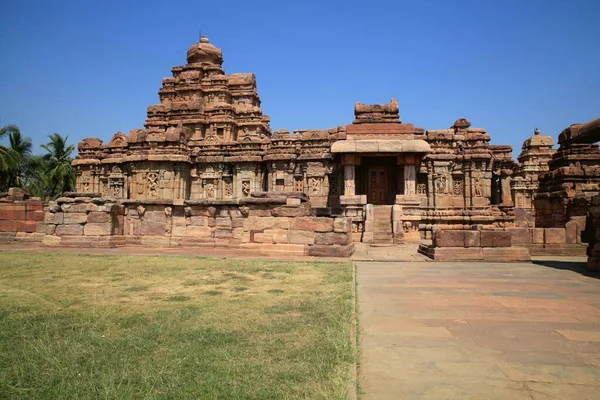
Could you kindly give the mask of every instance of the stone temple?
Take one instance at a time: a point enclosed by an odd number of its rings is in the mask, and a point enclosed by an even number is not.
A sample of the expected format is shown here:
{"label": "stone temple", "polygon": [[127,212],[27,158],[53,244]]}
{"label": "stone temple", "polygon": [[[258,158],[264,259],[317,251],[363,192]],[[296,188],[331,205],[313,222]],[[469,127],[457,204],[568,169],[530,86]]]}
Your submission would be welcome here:
{"label": "stone temple", "polygon": [[[78,144],[78,155],[73,164],[77,172],[77,192],[48,205],[43,229],[46,243],[68,245],[122,245],[126,244],[255,246],[264,249],[277,244],[281,250],[313,255],[351,255],[355,243],[390,245],[431,240],[430,244],[422,244],[420,252],[437,259],[528,259],[530,253],[556,247],[576,253],[585,248],[580,238],[585,226],[585,212],[571,215],[554,185],[558,182],[553,166],[576,165],[586,151],[584,165],[600,165],[600,153],[596,144],[569,146],[569,140],[556,152],[552,138],[537,131],[524,144],[517,163],[512,158],[511,146],[490,145],[490,136],[484,128],[473,127],[466,117],[449,122],[449,129],[425,129],[402,121],[397,100],[384,104],[355,104],[354,119],[334,128],[272,132],[269,117],[263,114],[254,73],[225,74],[222,51],[203,37],[187,51],[187,64],[172,68],[172,77],[164,78],[159,93],[160,103],[148,107],[144,129],[132,130],[128,135],[118,132],[106,143],[97,138],[87,138]],[[575,179],[585,202],[598,193],[599,173],[584,171]],[[560,221],[550,223],[544,214],[561,212]],[[572,217],[579,217],[570,232],[565,227]],[[68,222],[64,222],[71,212],[80,216]],[[563,168],[559,179],[570,180]]]}

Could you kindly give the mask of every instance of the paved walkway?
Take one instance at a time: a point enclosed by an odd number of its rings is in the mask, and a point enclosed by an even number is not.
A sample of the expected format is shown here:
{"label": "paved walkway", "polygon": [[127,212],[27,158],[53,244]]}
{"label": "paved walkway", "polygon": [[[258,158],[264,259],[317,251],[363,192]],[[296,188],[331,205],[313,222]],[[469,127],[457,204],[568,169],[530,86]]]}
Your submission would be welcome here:
{"label": "paved walkway", "polygon": [[359,307],[362,357],[359,369],[359,379],[363,400],[384,399],[600,399],[600,276],[586,276],[583,262],[565,262],[537,261],[533,263],[507,263],[357,262]]}
{"label": "paved walkway", "polygon": [[355,243],[355,251],[351,258],[354,261],[394,261],[401,262],[432,261],[427,257],[418,253],[419,243],[407,243],[400,245],[370,245],[362,243]]}

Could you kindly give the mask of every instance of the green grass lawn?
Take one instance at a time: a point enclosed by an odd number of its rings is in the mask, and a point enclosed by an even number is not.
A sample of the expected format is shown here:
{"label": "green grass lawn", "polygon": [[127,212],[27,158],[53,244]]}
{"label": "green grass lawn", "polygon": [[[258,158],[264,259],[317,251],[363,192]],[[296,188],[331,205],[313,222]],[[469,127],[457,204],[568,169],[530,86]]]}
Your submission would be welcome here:
{"label": "green grass lawn", "polygon": [[350,263],[256,261],[176,256],[127,256],[71,254],[56,252],[0,252],[0,398],[73,399],[298,399],[343,399],[351,392],[350,373],[354,355],[350,335],[352,315],[352,272]]}

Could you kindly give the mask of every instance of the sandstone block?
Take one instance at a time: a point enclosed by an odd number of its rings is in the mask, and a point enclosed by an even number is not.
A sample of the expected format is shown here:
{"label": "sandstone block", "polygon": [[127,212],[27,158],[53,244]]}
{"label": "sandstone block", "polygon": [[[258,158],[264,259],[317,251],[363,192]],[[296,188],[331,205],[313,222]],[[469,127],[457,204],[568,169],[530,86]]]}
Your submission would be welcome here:
{"label": "sandstone block", "polygon": [[33,219],[36,221],[44,221],[45,216],[45,212],[42,210],[37,210],[33,211]]}
{"label": "sandstone block", "polygon": [[566,234],[564,228],[544,228],[544,244],[562,244],[566,243]]}
{"label": "sandstone block", "polygon": [[232,238],[242,240],[243,236],[244,236],[244,232],[243,228],[233,228],[232,231]]}
{"label": "sandstone block", "polygon": [[204,226],[187,226],[186,229],[185,236],[188,237],[198,237],[207,238],[212,237],[212,228]]}
{"label": "sandstone block", "polygon": [[325,217],[300,217],[292,219],[291,229],[299,231],[324,232],[329,232],[333,231],[333,219]]}
{"label": "sandstone block", "polygon": [[142,221],[138,221],[134,226],[134,235],[161,236],[165,235],[167,231],[167,224],[158,222],[144,220]]}
{"label": "sandstone block", "polygon": [[55,233],[55,231],[56,225],[52,224],[45,224],[45,227],[43,231],[46,235],[54,235]]}
{"label": "sandstone block", "polygon": [[512,240],[511,233],[506,231],[492,230],[481,230],[481,247],[511,247]]}
{"label": "sandstone block", "polygon": [[544,242],[544,228],[533,228],[532,231],[532,243],[535,244],[543,244]]}
{"label": "sandstone block", "polygon": [[167,222],[167,217],[164,211],[165,210],[156,211],[158,210],[146,210],[144,214],[143,215],[142,220],[145,221],[159,223],[166,224]]}
{"label": "sandstone block", "polygon": [[256,232],[255,234],[254,232],[253,238],[255,243],[273,243],[273,237],[271,233],[260,232]]}
{"label": "sandstone block", "polygon": [[232,231],[230,228],[220,227],[216,227],[214,231],[214,236],[212,236],[216,239],[229,239],[233,237]]}
{"label": "sandstone block", "polygon": [[266,234],[270,234],[274,243],[288,243],[288,230],[282,229],[271,229],[269,230],[265,230],[264,233]]}
{"label": "sandstone block", "polygon": [[464,247],[468,248],[471,247],[480,247],[481,245],[481,232],[476,230],[465,230],[464,233]]}
{"label": "sandstone block", "polygon": [[90,203],[71,203],[69,204],[62,204],[61,207],[62,211],[66,213],[86,213],[90,211],[98,211],[98,207],[96,204]]}
{"label": "sandstone block", "polygon": [[90,212],[87,216],[87,222],[90,223],[104,223],[111,222],[111,216],[109,213],[101,212]]}
{"label": "sandstone block", "polygon": [[28,220],[30,221],[19,221],[18,228],[18,232],[23,232],[32,233],[36,232],[37,226],[37,221],[33,220]]}
{"label": "sandstone block", "polygon": [[[307,215],[307,210],[306,206],[302,205],[296,206],[289,206],[284,206],[278,207],[271,209],[271,214],[276,217],[299,217]],[[300,199],[295,199],[298,200]]]}
{"label": "sandstone block", "polygon": [[190,225],[195,226],[206,226],[208,221],[208,218],[205,216],[193,216],[189,218]]}
{"label": "sandstone block", "polygon": [[464,231],[460,230],[445,230],[439,229],[434,232],[433,241],[433,247],[464,247],[465,242],[464,235]]}
{"label": "sandstone block", "polygon": [[82,224],[87,222],[87,213],[83,212],[65,212],[64,215],[63,223],[66,224]]}
{"label": "sandstone block", "polygon": [[107,236],[112,234],[112,230],[111,223],[87,223],[84,227],[84,235],[89,236]]}
{"label": "sandstone block", "polygon": [[42,244],[46,246],[59,246],[61,242],[61,237],[57,236],[50,235],[46,235],[42,240]]}
{"label": "sandstone block", "polygon": [[572,244],[581,243],[580,233],[579,227],[577,221],[571,220],[565,224],[565,242],[569,244]]}
{"label": "sandstone block", "polygon": [[261,231],[259,230],[272,229],[276,222],[276,218],[269,215],[268,217],[249,216],[246,220],[243,227],[248,231],[252,230]]}
{"label": "sandstone block", "polygon": [[186,232],[186,226],[172,226],[171,235],[176,237],[180,237],[185,236]]}
{"label": "sandstone block", "polygon": [[320,245],[344,245],[349,243],[349,234],[345,233],[325,232],[327,233],[315,233],[315,244]]}
{"label": "sandstone block", "polygon": [[341,233],[347,233],[351,232],[352,228],[352,219],[350,218],[340,217],[334,219],[333,226],[334,232]]}
{"label": "sandstone block", "polygon": [[290,230],[289,242],[292,244],[314,244],[315,240],[315,232],[311,231],[297,230]]}
{"label": "sandstone block", "polygon": [[308,256],[325,257],[338,257],[338,250],[335,246],[314,244],[308,246]]}
{"label": "sandstone block", "polygon": [[231,226],[234,228],[243,228],[245,222],[245,218],[241,217],[233,217],[231,220]]}
{"label": "sandstone block", "polygon": [[173,226],[186,226],[186,220],[185,216],[181,215],[176,216],[174,215],[171,222]]}
{"label": "sandstone block", "polygon": [[272,209],[261,206],[251,206],[251,208],[249,208],[248,215],[250,217],[270,217],[271,215],[271,210]]}
{"label": "sandstone block", "polygon": [[353,255],[355,248],[355,247],[354,243],[350,243],[348,244],[339,246],[338,251],[338,256],[341,257],[349,257]]}
{"label": "sandstone block", "polygon": [[505,262],[512,261],[510,262],[519,261],[530,261],[531,257],[527,248],[521,247],[486,247],[482,249],[483,253],[483,261]]}
{"label": "sandstone block", "polygon": [[2,218],[0,219],[7,220],[22,220],[26,218],[26,214],[25,207],[20,205],[16,205],[13,207],[8,207],[4,206],[2,212]]}
{"label": "sandstone block", "polygon": [[232,226],[232,222],[230,217],[217,217],[215,221],[217,227],[230,227]]}
{"label": "sandstone block", "polygon": [[59,236],[76,235],[83,235],[83,225],[79,224],[63,224],[61,225],[57,225],[55,231],[55,235]]}
{"label": "sandstone block", "polygon": [[520,246],[527,244],[532,244],[532,234],[531,229],[525,228],[506,228],[506,231],[511,233],[512,239],[512,244]]}
{"label": "sandstone block", "polygon": [[288,230],[290,227],[291,223],[291,219],[286,217],[279,217],[275,219],[275,224],[274,222],[273,228],[277,229],[281,229]]}

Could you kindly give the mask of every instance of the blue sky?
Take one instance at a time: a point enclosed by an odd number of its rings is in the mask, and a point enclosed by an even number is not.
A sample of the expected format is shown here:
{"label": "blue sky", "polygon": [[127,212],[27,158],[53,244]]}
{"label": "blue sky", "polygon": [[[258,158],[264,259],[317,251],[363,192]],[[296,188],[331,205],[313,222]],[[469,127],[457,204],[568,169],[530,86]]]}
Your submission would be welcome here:
{"label": "blue sky", "polygon": [[3,23],[0,32],[0,124],[15,124],[39,146],[54,131],[68,136],[72,143],[93,135],[107,142],[115,132],[141,128],[148,105],[157,103],[161,79],[171,75],[170,67],[184,64],[187,48],[198,40],[199,29],[206,33],[213,44],[223,49],[225,72],[255,72],[264,113],[270,115],[272,129],[333,128],[352,122],[354,102],[385,103],[394,96],[399,101],[402,120],[427,129],[446,129],[459,117],[469,118],[474,126],[487,128],[495,144],[512,144],[515,158],[524,139],[531,135],[535,126],[555,138],[569,124],[600,117],[600,2],[595,0],[504,0],[452,1],[448,0],[394,1],[117,1],[56,1],[2,0],[0,7]]}

